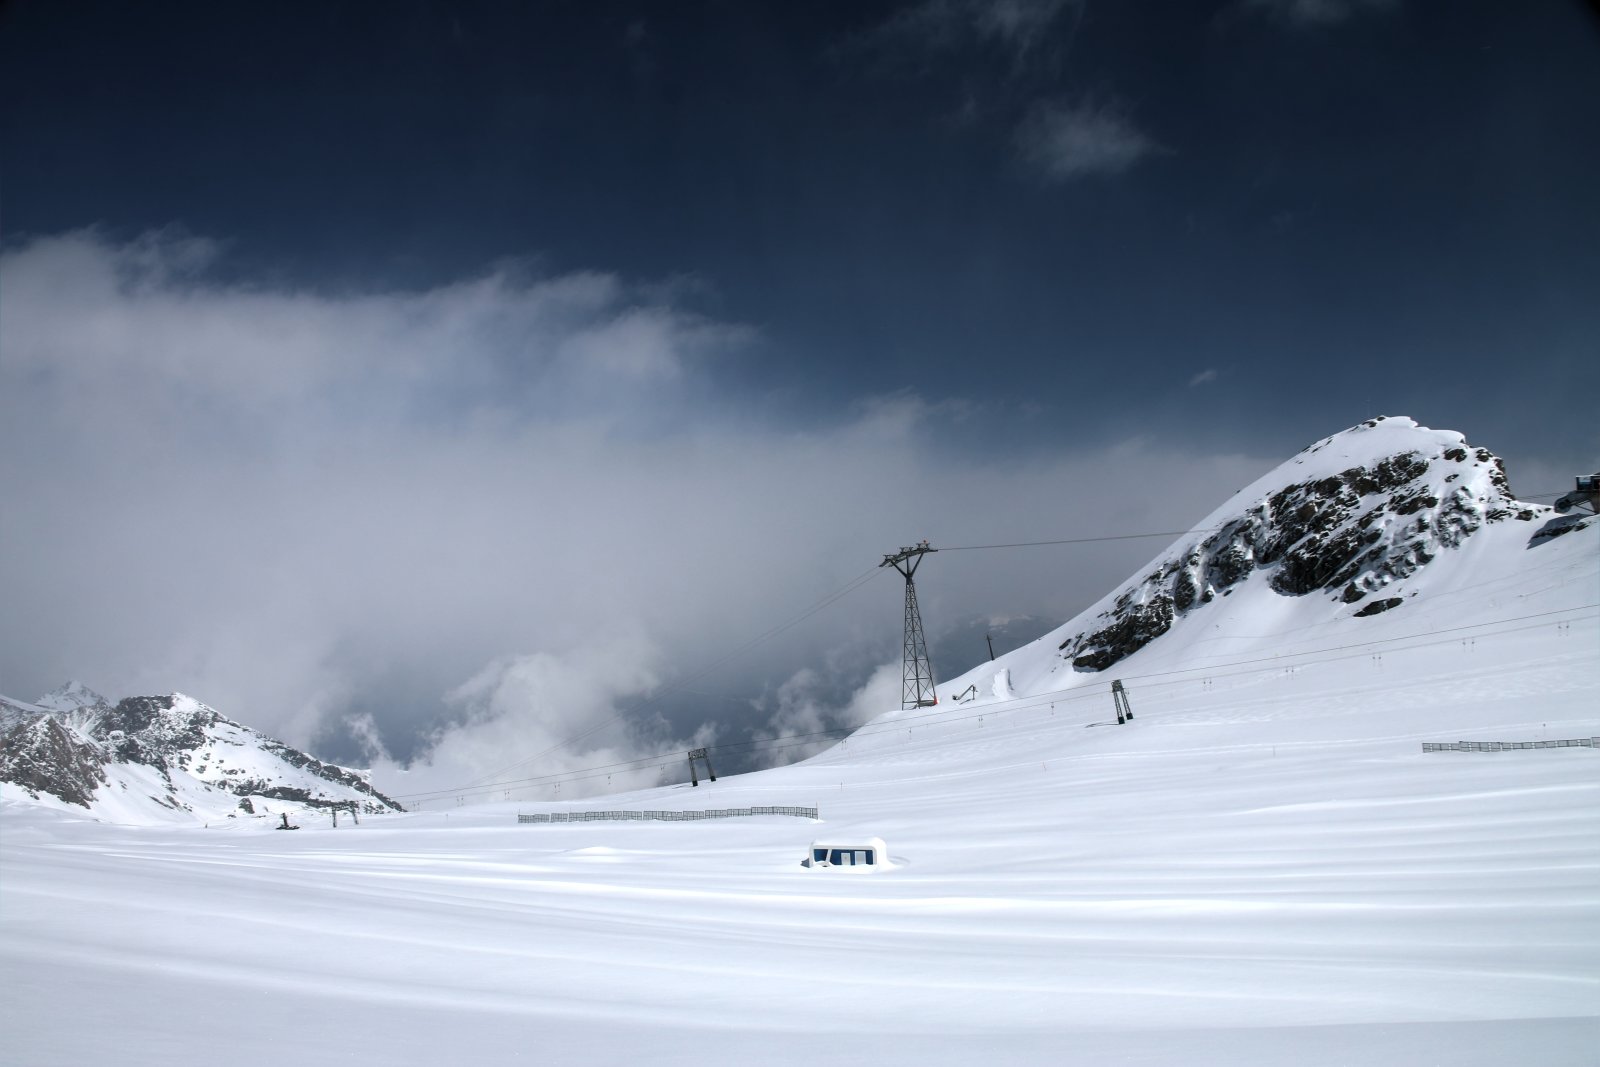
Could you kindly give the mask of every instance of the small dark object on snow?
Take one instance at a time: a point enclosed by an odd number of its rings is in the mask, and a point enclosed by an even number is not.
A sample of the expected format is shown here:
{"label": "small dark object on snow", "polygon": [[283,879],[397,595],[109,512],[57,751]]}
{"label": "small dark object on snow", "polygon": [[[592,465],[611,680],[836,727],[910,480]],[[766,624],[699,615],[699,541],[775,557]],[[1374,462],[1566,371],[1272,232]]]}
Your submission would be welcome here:
{"label": "small dark object on snow", "polygon": [[281,830],[296,830],[300,828],[296,825],[290,825],[289,820],[288,813],[281,813],[281,817],[282,821],[279,827],[275,828]]}

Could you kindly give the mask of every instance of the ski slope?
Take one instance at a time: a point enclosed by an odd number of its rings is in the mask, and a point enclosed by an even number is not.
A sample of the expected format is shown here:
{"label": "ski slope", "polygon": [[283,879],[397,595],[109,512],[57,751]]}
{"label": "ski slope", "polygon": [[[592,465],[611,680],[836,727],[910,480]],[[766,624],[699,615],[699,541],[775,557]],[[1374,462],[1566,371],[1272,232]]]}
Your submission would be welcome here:
{"label": "ski slope", "polygon": [[[1422,753],[1420,742],[1600,737],[1594,678],[1600,644],[1600,525],[1529,547],[1536,521],[1489,525],[1405,581],[1404,607],[1365,619],[1326,596],[1285,597],[1252,579],[1102,674],[1065,667],[1055,645],[1077,624],[939,687],[944,696],[977,687],[977,701],[885,714],[835,748],[800,764],[738,777],[563,804],[498,804],[270,831],[253,822],[199,828],[113,826],[10,800],[0,807],[0,965],[11,979],[0,1009],[9,1062],[26,1063],[867,1063],[1594,1065],[1600,1044],[1600,748]],[[822,818],[518,825],[519,811],[681,809],[815,804]],[[886,838],[894,866],[866,876],[804,868],[809,841]],[[1124,680],[1136,718],[1117,726],[1108,686]]]}

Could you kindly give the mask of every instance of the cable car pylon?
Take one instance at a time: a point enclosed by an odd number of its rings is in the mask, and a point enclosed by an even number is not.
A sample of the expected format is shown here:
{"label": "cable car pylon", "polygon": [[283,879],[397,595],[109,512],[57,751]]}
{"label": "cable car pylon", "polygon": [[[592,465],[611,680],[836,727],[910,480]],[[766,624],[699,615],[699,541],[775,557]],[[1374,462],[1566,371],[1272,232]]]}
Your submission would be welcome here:
{"label": "cable car pylon", "polygon": [[902,710],[937,705],[935,682],[919,612],[913,578],[924,554],[937,551],[924,539],[915,545],[901,548],[897,553],[885,554],[880,566],[892,566],[905,578],[905,614],[903,648],[903,677]]}

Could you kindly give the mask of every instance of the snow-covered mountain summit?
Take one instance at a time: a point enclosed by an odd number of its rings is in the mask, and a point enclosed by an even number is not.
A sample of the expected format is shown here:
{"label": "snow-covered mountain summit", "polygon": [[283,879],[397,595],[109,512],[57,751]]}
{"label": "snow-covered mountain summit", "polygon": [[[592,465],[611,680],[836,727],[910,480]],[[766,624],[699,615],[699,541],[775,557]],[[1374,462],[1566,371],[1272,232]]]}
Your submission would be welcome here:
{"label": "snow-covered mountain summit", "polygon": [[78,680],[73,680],[40,698],[37,705],[51,713],[57,719],[76,728],[85,733],[91,732],[96,722],[113,711],[113,703]]}
{"label": "snow-covered mountain summit", "polygon": [[374,790],[364,773],[322,762],[226,717],[184,693],[126,698],[114,704],[76,681],[31,704],[0,698],[4,732],[0,739],[0,781],[11,783],[35,800],[81,806],[109,821],[144,821],[191,817],[204,820],[315,808],[375,812],[399,810],[398,804]]}
{"label": "snow-covered mountain summit", "polygon": [[69,712],[85,709],[104,713],[111,709],[111,703],[104,697],[88,687],[80,681],[73,680],[39,699],[37,706],[57,712]]}
{"label": "snow-covered mountain summit", "polygon": [[[1516,571],[1520,554],[1596,522],[1592,515],[1559,516],[1548,506],[1519,502],[1511,493],[1502,461],[1486,449],[1471,446],[1458,432],[1432,430],[1404,417],[1378,417],[1316,442],[1236,493],[1144,568],[1070,622],[1034,644],[939,687],[942,698],[964,693],[973,684],[981,696],[1044,691],[1070,685],[1069,675],[1107,671],[1177,629],[1185,634],[1179,644],[1249,640],[1266,649],[1286,630],[1326,625],[1359,627],[1378,614],[1401,608],[1427,589],[1471,580],[1462,567],[1489,565],[1496,573]],[[1469,541],[1499,527],[1493,564],[1464,551]],[[1007,672],[998,687],[988,678],[996,668]]]}
{"label": "snow-covered mountain summit", "polygon": [[1549,518],[1548,508],[1518,503],[1510,493],[1502,461],[1487,450],[1470,446],[1459,433],[1425,429],[1410,419],[1380,417],[1323,439],[1237,493],[1164,554],[1140,577],[1123,585],[1094,616],[1095,628],[1071,633],[1058,646],[1078,669],[1104,670],[1167,631],[1180,618],[1197,612],[1250,579],[1265,581],[1273,591],[1289,597],[1319,593],[1355,607],[1351,613],[1362,618],[1402,604],[1405,579],[1489,523]]}

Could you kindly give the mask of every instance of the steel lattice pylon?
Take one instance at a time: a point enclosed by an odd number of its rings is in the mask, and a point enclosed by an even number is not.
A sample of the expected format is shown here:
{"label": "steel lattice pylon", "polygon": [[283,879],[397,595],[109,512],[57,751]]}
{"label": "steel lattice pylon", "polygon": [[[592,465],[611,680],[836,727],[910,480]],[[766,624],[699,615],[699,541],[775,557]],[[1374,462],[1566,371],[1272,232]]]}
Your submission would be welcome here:
{"label": "steel lattice pylon", "polygon": [[923,555],[936,551],[924,540],[914,546],[902,547],[898,553],[885,555],[881,566],[893,566],[906,580],[904,623],[902,708],[906,709],[937,705],[935,681],[920,618],[913,577]]}

